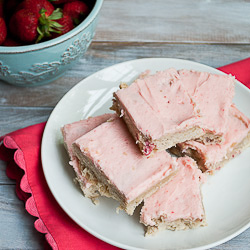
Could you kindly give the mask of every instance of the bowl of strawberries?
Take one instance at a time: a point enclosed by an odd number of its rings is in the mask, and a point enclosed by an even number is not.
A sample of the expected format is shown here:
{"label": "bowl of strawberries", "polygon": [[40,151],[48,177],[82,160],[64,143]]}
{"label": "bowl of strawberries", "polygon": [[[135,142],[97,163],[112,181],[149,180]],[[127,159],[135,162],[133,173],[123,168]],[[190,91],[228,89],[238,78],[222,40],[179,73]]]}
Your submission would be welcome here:
{"label": "bowl of strawberries", "polygon": [[6,0],[0,0],[0,80],[18,86],[37,86],[47,84],[62,76],[77,60],[85,54],[94,36],[99,14],[103,0]]}

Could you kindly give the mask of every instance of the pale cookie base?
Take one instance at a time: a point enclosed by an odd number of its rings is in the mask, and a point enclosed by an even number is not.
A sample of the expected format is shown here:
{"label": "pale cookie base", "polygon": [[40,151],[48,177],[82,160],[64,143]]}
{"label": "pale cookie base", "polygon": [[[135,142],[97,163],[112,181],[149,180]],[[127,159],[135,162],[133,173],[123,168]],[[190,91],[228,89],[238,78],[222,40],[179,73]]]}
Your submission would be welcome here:
{"label": "pale cookie base", "polygon": [[157,232],[165,230],[170,230],[174,231],[179,230],[186,230],[195,228],[208,225],[207,224],[205,218],[201,219],[203,220],[198,219],[194,220],[190,219],[180,219],[173,221],[168,221],[163,217],[158,218],[160,219],[155,220],[156,225],[154,226],[147,226],[146,231],[146,236],[152,236],[156,234]]}
{"label": "pale cookie base", "polygon": [[[79,164],[80,168],[81,176],[77,173],[76,172],[76,177],[75,179],[78,183],[85,197],[91,199],[94,204],[98,204],[99,202],[98,198],[101,194],[101,196],[111,197],[111,196],[108,191],[106,186],[99,182],[98,182],[97,178],[84,166],[85,165]],[[82,182],[81,177],[84,177],[89,183],[89,185],[87,186]]]}
{"label": "pale cookie base", "polygon": [[215,170],[217,170],[224,166],[226,163],[238,155],[243,151],[250,146],[250,131],[247,136],[239,143],[235,145],[234,145],[232,150],[227,152],[226,156],[219,162],[213,163],[206,163],[205,156],[200,152],[192,148],[184,149],[180,143],[176,146],[169,149],[169,151],[179,157],[187,155],[194,159],[197,163],[198,167],[200,168],[202,172],[207,172],[210,174],[214,174]]}
{"label": "pale cookie base", "polygon": [[[110,195],[108,192],[106,187],[100,183],[98,181],[94,175],[83,165],[79,162],[78,167],[78,172],[73,169],[76,175],[74,182],[79,184],[84,196],[90,199],[91,199],[94,204],[98,204],[99,202],[98,198],[100,195],[110,197]],[[86,179],[88,181],[88,185],[86,187],[86,185],[82,180],[82,178]],[[64,141],[64,146],[67,151],[68,153],[69,151],[66,143]]]}
{"label": "pale cookie base", "polygon": [[140,195],[135,199],[129,202],[127,202],[126,197],[113,185],[105,175],[105,174],[101,172],[98,168],[96,168],[92,161],[87,157],[83,155],[79,148],[74,144],[73,145],[73,149],[75,154],[78,158],[80,160],[81,164],[85,166],[92,175],[96,177],[98,181],[98,185],[101,185],[104,189],[105,187],[105,192],[101,192],[98,190],[101,195],[104,196],[110,197],[116,200],[120,203],[120,205],[119,209],[124,210],[127,214],[132,215],[136,207],[146,198],[150,196],[154,193],[162,186],[166,184],[176,173],[176,171],[171,174],[159,182],[154,186]]}

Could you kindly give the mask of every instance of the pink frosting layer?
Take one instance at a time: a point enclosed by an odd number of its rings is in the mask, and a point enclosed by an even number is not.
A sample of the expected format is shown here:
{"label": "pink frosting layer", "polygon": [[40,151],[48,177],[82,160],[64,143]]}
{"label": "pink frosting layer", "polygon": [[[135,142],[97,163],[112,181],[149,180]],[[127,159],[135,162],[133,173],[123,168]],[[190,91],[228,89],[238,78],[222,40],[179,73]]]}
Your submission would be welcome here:
{"label": "pink frosting layer", "polygon": [[206,160],[206,163],[216,163],[221,161],[226,158],[227,153],[232,151],[235,145],[239,143],[246,137],[250,130],[250,120],[241,112],[233,105],[231,107],[227,125],[227,130],[225,134],[225,139],[223,143],[219,145],[205,145],[201,143],[194,141],[189,141],[181,144],[184,149],[189,147],[194,149],[201,153]]}
{"label": "pink frosting layer", "polygon": [[195,103],[197,103],[199,111],[201,116],[203,129],[204,128],[217,134],[224,134],[226,127],[229,110],[232,103],[232,99],[234,95],[234,78],[226,75],[222,75],[210,74],[206,72],[201,72],[186,70],[179,70],[181,84],[192,98]]}
{"label": "pink frosting layer", "polygon": [[158,139],[163,135],[170,132],[174,132],[178,129],[182,129],[189,125],[194,124],[197,114],[195,113],[194,106],[190,98],[181,87],[180,82],[176,81],[179,76],[178,72],[174,69],[170,69],[158,72],[153,75],[148,75],[143,78],[138,79],[127,88],[119,90],[115,93],[125,108],[129,116],[131,117],[139,131],[153,139]]}
{"label": "pink frosting layer", "polygon": [[[116,94],[119,100],[124,107],[139,131],[155,140],[161,138],[164,134],[174,132],[180,131],[186,128],[196,125],[209,130],[220,133],[225,129],[225,122],[229,107],[231,103],[234,92],[234,82],[232,77],[228,76],[215,75],[207,73],[197,72],[186,70],[178,71],[174,69],[167,70],[158,72],[153,75],[146,74],[138,79],[127,88],[116,91]],[[207,118],[212,117],[212,119]]]}
{"label": "pink frosting layer", "polygon": [[147,157],[141,154],[133,139],[127,129],[122,119],[117,117],[112,121],[104,123],[75,141],[75,143],[86,156],[91,159],[97,168],[107,177],[111,184],[115,186],[126,198],[127,202],[134,200],[134,199],[166,177],[175,170],[176,164],[176,159],[171,157],[166,151],[155,153],[152,157]]}
{"label": "pink frosting layer", "polygon": [[187,219],[194,220],[198,219],[203,220],[204,212],[200,190],[201,183],[205,181],[205,177],[202,173],[197,167],[196,163],[191,158],[187,157],[183,157],[178,159],[178,164],[179,170],[175,176],[171,181],[154,194],[148,198],[144,200],[144,205],[141,211],[141,215],[140,219],[143,224],[153,226],[155,225],[155,220],[160,219],[161,216],[167,221],[171,222],[180,219]]}
{"label": "pink frosting layer", "polygon": [[70,159],[70,165],[72,165],[75,171],[81,179],[82,183],[86,185],[86,187],[87,187],[91,186],[87,179],[82,176],[81,176],[78,159],[74,156],[74,154],[72,150],[72,143],[77,139],[83,135],[87,133],[112,117],[115,114],[105,114],[95,117],[91,117],[85,120],[81,120],[73,123],[64,125],[61,130],[62,130],[63,138],[67,148]]}

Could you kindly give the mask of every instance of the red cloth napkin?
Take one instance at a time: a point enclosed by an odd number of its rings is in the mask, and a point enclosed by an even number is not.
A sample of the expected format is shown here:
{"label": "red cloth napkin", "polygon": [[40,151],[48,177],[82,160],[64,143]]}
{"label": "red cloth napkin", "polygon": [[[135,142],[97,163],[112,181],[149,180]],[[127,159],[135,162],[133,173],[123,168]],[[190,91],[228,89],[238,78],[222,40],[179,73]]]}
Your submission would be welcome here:
{"label": "red cloth napkin", "polygon": [[[30,214],[38,218],[35,223],[35,227],[39,232],[44,233],[48,242],[53,249],[86,249],[90,250],[103,249],[118,249],[96,238],[88,233],[80,227],[72,220],[68,216],[60,207],[52,195],[46,183],[42,169],[40,151],[41,141],[45,123],[41,123],[11,133],[0,138],[3,142],[0,147],[0,158],[8,163],[6,170],[7,176],[12,179],[16,180],[16,192],[18,197],[25,202],[25,208]],[[250,58],[219,68],[221,70],[236,76],[236,78],[250,88]]]}
{"label": "red cloth napkin", "polygon": [[246,59],[218,68],[220,70],[228,74],[231,74],[236,77],[238,81],[239,81],[249,88],[250,88],[250,58],[246,58]]}

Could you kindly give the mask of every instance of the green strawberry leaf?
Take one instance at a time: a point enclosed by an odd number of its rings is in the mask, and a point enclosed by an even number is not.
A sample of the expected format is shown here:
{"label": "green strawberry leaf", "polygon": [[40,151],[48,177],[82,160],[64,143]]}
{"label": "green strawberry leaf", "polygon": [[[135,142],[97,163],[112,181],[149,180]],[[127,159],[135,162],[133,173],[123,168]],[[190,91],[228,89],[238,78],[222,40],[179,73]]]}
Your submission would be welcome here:
{"label": "green strawberry leaf", "polygon": [[57,28],[61,28],[64,26],[54,21],[51,21],[50,24],[51,27]]}
{"label": "green strawberry leaf", "polygon": [[57,8],[50,16],[46,16],[46,9],[42,8],[40,11],[39,24],[37,28],[37,31],[39,35],[36,41],[36,43],[40,42],[43,39],[51,36],[51,33],[56,33],[60,34],[63,27],[64,26],[53,20],[57,20],[63,17],[63,14],[60,8]]}
{"label": "green strawberry leaf", "polygon": [[51,32],[60,34],[62,31],[51,28],[49,28],[50,33]]}
{"label": "green strawberry leaf", "polygon": [[57,8],[57,9],[53,11],[53,13],[47,18],[50,20],[57,20],[62,18],[63,16],[62,10],[59,8]]}

